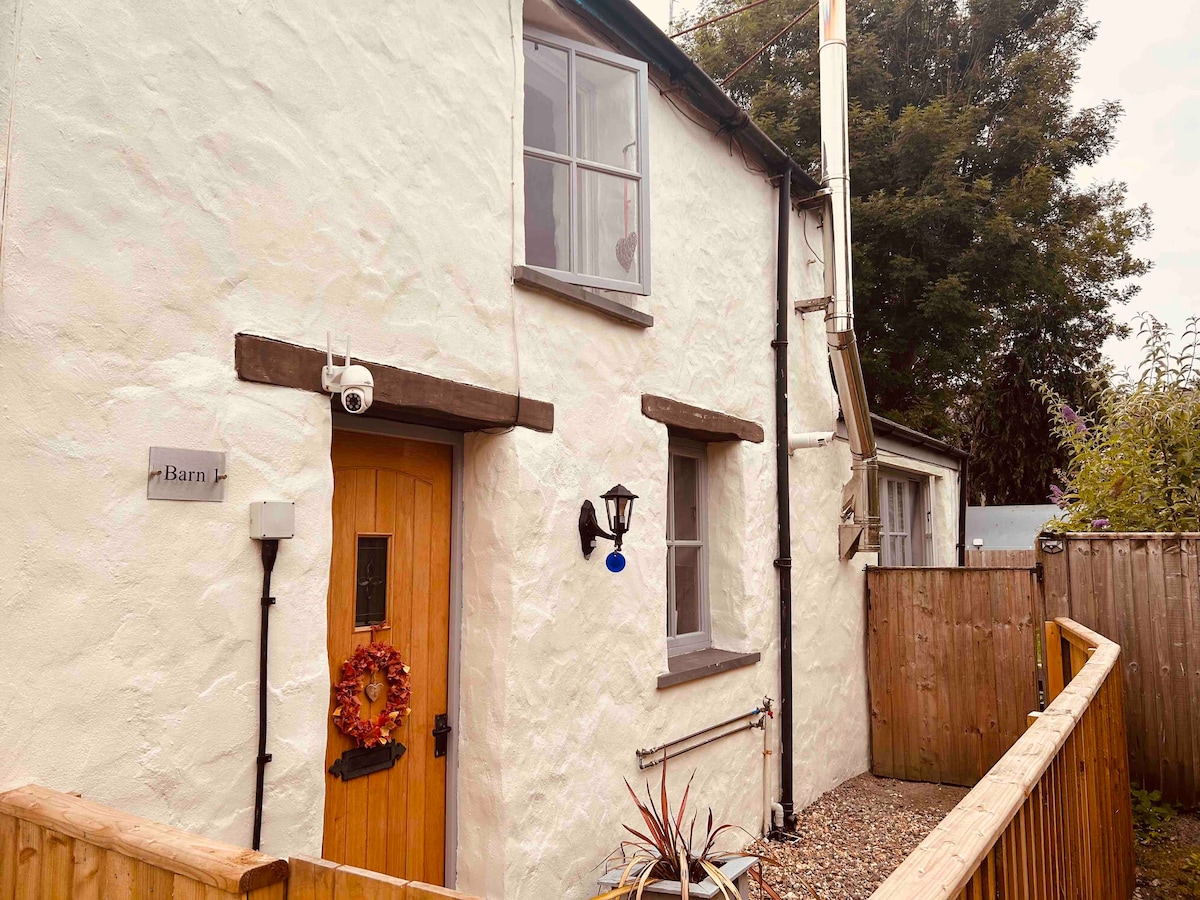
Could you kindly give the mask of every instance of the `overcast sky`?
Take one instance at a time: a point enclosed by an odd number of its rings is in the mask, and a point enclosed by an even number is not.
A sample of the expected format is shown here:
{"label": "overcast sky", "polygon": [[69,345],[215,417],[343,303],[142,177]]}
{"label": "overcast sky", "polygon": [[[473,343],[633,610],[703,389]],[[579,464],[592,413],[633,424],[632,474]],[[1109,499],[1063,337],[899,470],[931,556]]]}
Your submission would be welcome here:
{"label": "overcast sky", "polygon": [[[1178,336],[1187,317],[1200,314],[1200,229],[1195,208],[1200,197],[1200,2],[1192,0],[1087,0],[1089,18],[1099,25],[1098,36],[1084,56],[1074,97],[1078,106],[1091,106],[1103,100],[1118,100],[1125,108],[1114,149],[1096,166],[1079,174],[1080,181],[1117,180],[1127,182],[1131,203],[1147,203],[1152,208],[1155,230],[1152,239],[1136,248],[1142,257],[1152,260],[1155,268],[1140,280],[1142,292],[1115,313],[1121,321],[1132,323],[1138,312],[1149,311],[1172,326]],[[1123,341],[1110,340],[1104,349],[1118,369],[1137,368],[1141,356],[1135,324],[1133,337]],[[675,0],[676,18],[700,6],[697,0]]]}
{"label": "overcast sky", "polygon": [[[1088,0],[1089,17],[1099,25],[1098,36],[1085,55],[1074,97],[1078,105],[1089,106],[1103,100],[1118,100],[1125,108],[1113,151],[1081,179],[1121,180],[1128,184],[1130,201],[1151,205],[1156,233],[1139,251],[1154,263],[1154,269],[1140,280],[1142,292],[1116,314],[1130,323],[1138,312],[1147,310],[1171,325],[1178,336],[1187,317],[1200,314],[1200,229],[1196,217],[1197,179],[1200,175],[1200,5],[1194,0],[1144,0],[1135,4],[1113,0]],[[1110,341],[1104,349],[1119,368],[1136,368],[1140,360],[1140,345],[1135,334],[1125,342]]]}

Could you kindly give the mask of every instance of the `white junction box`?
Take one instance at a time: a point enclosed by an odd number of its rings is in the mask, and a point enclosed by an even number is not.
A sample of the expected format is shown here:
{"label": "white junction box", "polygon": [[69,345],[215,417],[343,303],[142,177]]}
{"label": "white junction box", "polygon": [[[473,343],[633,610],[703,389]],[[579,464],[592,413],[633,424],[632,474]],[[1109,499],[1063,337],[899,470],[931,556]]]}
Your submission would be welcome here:
{"label": "white junction box", "polygon": [[288,539],[295,537],[295,501],[258,501],[250,504],[250,537],[257,540]]}

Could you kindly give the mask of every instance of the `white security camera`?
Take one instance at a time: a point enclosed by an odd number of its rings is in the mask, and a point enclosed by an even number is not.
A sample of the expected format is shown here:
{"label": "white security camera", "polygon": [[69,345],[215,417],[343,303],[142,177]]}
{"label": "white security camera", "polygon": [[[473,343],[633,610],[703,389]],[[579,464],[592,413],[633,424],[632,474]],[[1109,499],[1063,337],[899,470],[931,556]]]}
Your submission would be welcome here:
{"label": "white security camera", "polygon": [[322,370],[322,389],[332,393],[340,393],[343,407],[350,414],[362,414],[371,406],[373,399],[373,376],[365,366],[351,364],[350,351],[350,340],[347,336],[345,364],[341,366],[334,366],[331,337],[327,332],[327,364]]}

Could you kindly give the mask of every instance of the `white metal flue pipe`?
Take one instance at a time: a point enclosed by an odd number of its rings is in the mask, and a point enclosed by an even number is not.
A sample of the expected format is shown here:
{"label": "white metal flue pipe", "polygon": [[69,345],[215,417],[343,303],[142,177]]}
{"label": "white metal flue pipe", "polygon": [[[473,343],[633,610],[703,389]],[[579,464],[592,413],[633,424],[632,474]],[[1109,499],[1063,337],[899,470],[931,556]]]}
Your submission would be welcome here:
{"label": "white metal flue pipe", "polygon": [[825,294],[831,298],[827,315],[827,341],[852,455],[852,474],[843,496],[843,518],[840,547],[843,558],[860,551],[878,551],[880,526],[877,452],[854,329],[851,250],[846,29],[846,0],[820,0],[820,43],[819,47],[820,101],[823,183],[829,191],[825,233]]}

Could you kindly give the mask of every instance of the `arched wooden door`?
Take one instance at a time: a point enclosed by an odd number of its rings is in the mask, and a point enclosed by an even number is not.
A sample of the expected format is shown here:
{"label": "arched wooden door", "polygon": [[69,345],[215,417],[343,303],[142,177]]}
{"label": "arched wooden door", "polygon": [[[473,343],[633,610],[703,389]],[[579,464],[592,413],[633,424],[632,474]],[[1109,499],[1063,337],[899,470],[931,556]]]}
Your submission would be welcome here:
{"label": "arched wooden door", "polygon": [[[450,586],[451,448],[444,445],[373,435],[334,431],[332,452],[334,474],[332,555],[328,600],[328,648],[331,686],[340,680],[343,662],[371,638],[394,645],[411,668],[412,712],[393,735],[406,749],[391,768],[347,780],[328,771],[354,744],[329,721],[328,731],[323,856],[334,861],[426,883],[444,884],[447,757],[435,753],[437,719],[448,712],[447,682]],[[373,701],[362,692],[363,716],[379,714],[386,702],[386,689]]]}

